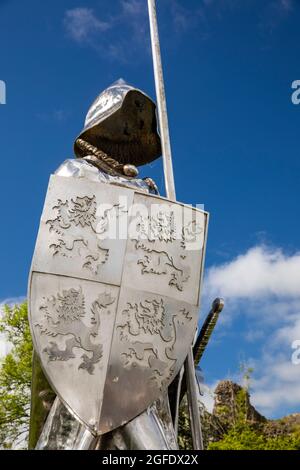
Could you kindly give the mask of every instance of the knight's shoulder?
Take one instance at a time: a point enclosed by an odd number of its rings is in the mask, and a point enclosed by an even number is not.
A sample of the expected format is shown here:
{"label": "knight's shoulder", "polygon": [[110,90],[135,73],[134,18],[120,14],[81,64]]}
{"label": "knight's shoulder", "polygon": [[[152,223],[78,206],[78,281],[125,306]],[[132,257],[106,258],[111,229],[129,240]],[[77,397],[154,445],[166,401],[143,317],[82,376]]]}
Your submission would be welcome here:
{"label": "knight's shoulder", "polygon": [[65,160],[59,167],[55,172],[55,175],[67,177],[87,177],[87,175],[93,173],[97,176],[98,172],[97,169],[92,165],[87,162],[86,160],[78,158],[79,159],[74,159],[70,158]]}

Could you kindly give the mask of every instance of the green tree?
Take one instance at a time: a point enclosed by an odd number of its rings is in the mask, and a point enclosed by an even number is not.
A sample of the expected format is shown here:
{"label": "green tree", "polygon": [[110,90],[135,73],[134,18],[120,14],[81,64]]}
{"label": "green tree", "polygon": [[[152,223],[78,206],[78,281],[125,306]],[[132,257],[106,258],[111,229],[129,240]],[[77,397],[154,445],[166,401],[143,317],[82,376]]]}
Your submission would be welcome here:
{"label": "green tree", "polygon": [[185,396],[182,401],[179,412],[178,433],[178,440],[179,448],[183,450],[192,450],[192,438],[190,428],[190,421],[187,400],[186,396]]}
{"label": "green tree", "polygon": [[[30,417],[30,396],[33,348],[28,321],[27,303],[12,307],[6,306],[0,321],[0,331],[11,345],[10,352],[0,361],[0,448],[27,448]],[[249,421],[249,390],[252,370],[248,368],[243,369],[244,386],[235,399],[233,415],[228,409],[221,410],[218,418],[201,409],[204,441],[209,450],[300,450],[300,429],[296,427],[291,432],[268,436],[265,423],[258,426]],[[192,445],[186,398],[182,403],[179,424],[179,441],[181,449],[191,449]],[[39,400],[33,401],[34,415],[38,416],[37,423],[43,422],[41,415],[46,413]],[[47,390],[47,383],[37,368],[35,374],[38,389]],[[34,447],[40,430],[33,420],[31,424],[31,447]],[[217,442],[208,443],[213,435]]]}
{"label": "green tree", "polygon": [[239,392],[235,400],[235,412],[232,423],[227,431],[219,441],[208,444],[208,450],[300,450],[300,430],[296,428],[294,431],[286,435],[276,436],[269,436],[265,434],[265,422],[259,426],[254,424],[249,421],[249,411],[250,407],[249,396],[249,388],[250,378],[252,371],[247,370],[247,376],[245,381],[246,385]]}
{"label": "green tree", "polygon": [[7,306],[4,307],[3,315],[0,321],[0,331],[11,346],[10,352],[1,360],[0,365],[0,445],[2,448],[21,447],[26,448],[26,443],[28,434],[30,414],[30,396],[31,374],[32,352],[32,343],[28,321],[27,306],[26,302],[13,307]]}
{"label": "green tree", "polygon": [[268,437],[264,435],[263,431],[256,430],[249,424],[245,424],[235,426],[228,431],[220,441],[209,444],[208,450],[300,450],[300,435],[298,431],[295,431],[289,435],[281,436]]}

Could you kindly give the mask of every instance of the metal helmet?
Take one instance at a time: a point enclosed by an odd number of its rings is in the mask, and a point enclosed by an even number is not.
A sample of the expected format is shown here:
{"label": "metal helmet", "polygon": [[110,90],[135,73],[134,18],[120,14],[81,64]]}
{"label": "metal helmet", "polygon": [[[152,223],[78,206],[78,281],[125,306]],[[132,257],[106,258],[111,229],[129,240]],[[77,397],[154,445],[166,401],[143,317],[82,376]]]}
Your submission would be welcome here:
{"label": "metal helmet", "polygon": [[[114,158],[121,163],[127,163],[139,166],[150,162],[158,158],[161,154],[161,143],[157,128],[156,107],[155,103],[145,94],[141,91],[127,84],[124,80],[120,79],[101,93],[91,106],[87,114],[84,127],[78,138],[85,140],[96,147]],[[77,157],[80,158],[84,156],[83,152],[75,141],[74,150]]]}

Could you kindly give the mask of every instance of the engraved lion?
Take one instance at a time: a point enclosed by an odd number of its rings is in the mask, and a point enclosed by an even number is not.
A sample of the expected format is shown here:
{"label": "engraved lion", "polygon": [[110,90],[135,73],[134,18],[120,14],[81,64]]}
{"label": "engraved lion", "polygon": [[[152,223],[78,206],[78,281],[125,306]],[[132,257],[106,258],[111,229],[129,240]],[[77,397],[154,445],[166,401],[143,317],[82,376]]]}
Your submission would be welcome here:
{"label": "engraved lion", "polygon": [[43,350],[48,356],[50,361],[67,361],[76,357],[74,351],[75,347],[81,349],[85,353],[80,357],[83,361],[78,368],[84,370],[93,375],[95,364],[101,360],[103,353],[103,348],[101,344],[96,344],[90,340],[98,336],[100,328],[100,317],[101,311],[107,311],[107,308],[114,303],[115,299],[109,294],[105,292],[100,294],[96,300],[91,304],[90,327],[83,321],[84,317],[88,323],[85,305],[85,299],[81,287],[78,289],[72,288],[68,290],[64,290],[56,295],[45,299],[40,308],[42,315],[41,321],[35,324],[35,327],[39,329],[41,335],[46,335],[51,338],[66,337],[65,342],[65,349],[60,349],[57,343],[53,341],[49,341],[49,345]]}
{"label": "engraved lion", "polygon": [[175,322],[176,314],[168,315],[163,299],[159,300],[155,299],[147,300],[137,303],[127,303],[127,307],[122,311],[122,323],[116,326],[119,331],[120,339],[124,347],[121,354],[124,367],[129,368],[139,366],[145,368],[150,368],[152,375],[150,379],[160,388],[172,375],[177,359],[174,355],[174,347],[176,340],[176,326]]}
{"label": "engraved lion", "polygon": [[[50,233],[55,232],[57,236],[57,241],[48,247],[53,251],[53,256],[60,256],[68,258],[74,258],[79,256],[83,260],[82,268],[89,270],[94,274],[97,275],[100,269],[108,260],[109,254],[109,250],[102,247],[97,237],[98,233],[96,229],[97,221],[96,215],[97,209],[97,202],[95,196],[90,197],[86,196],[82,197],[78,197],[63,201],[59,199],[53,209],[57,214],[56,218],[46,222],[49,227]],[[106,229],[108,227],[107,214],[99,220]]]}

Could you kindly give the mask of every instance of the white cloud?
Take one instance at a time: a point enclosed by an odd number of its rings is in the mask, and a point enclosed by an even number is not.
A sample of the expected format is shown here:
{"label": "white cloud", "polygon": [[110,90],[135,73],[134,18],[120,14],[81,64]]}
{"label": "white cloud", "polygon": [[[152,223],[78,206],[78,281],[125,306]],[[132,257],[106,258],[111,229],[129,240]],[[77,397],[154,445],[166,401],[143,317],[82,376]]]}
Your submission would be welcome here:
{"label": "white cloud", "polygon": [[187,31],[192,28],[197,24],[199,19],[198,15],[198,11],[196,12],[191,9],[187,8],[178,2],[174,0],[171,4],[171,12],[173,24],[176,32],[183,32]]}
{"label": "white cloud", "polygon": [[149,22],[148,17],[147,2],[142,0],[121,0],[121,13],[119,17],[119,22],[124,24],[128,26],[131,30],[130,47],[136,48],[137,45],[144,48],[150,45],[150,41]]}
{"label": "white cloud", "polygon": [[137,16],[146,16],[147,11],[146,2],[144,2],[140,0],[122,0],[121,3],[122,8],[124,13],[128,15]]}
{"label": "white cloud", "polygon": [[7,306],[12,306],[17,305],[25,301],[25,296],[21,296],[17,297],[13,297],[0,300],[0,315],[2,315],[4,306],[9,305]]}
{"label": "white cloud", "polygon": [[137,47],[144,47],[145,40],[149,40],[149,35],[145,35],[145,30],[148,26],[146,3],[142,0],[121,0],[118,14],[108,16],[107,14],[101,16],[91,8],[79,7],[72,9],[66,11],[64,17],[64,25],[67,35],[78,44],[87,46],[92,48],[103,56],[115,60],[126,62],[129,56],[134,55],[134,52]]}
{"label": "white cloud", "polygon": [[[293,341],[300,339],[300,253],[286,254],[280,249],[274,249],[262,245],[251,248],[245,253],[238,256],[230,262],[217,266],[213,266],[208,270],[205,283],[204,296],[211,300],[217,296],[225,297],[225,308],[223,314],[222,335],[233,321],[235,330],[239,327],[239,316],[247,317],[251,326],[245,335],[245,340],[257,345],[260,360],[249,358],[254,365],[255,372],[253,386],[253,401],[259,408],[262,413],[276,415],[280,414],[280,410],[289,407],[296,410],[300,408],[300,365],[292,365]],[[226,335],[222,340],[226,348]]]}
{"label": "white cloud", "polygon": [[[66,11],[64,17],[64,27],[69,37],[77,43],[87,45],[112,58],[124,59],[131,49],[135,50],[139,46],[145,48],[145,42],[149,43],[147,2],[143,0],[119,0],[118,5],[119,13],[112,15],[100,14],[91,8],[80,6]],[[210,35],[210,17],[222,19],[224,13],[249,5],[239,0],[202,0],[197,7],[187,6],[183,0],[166,0],[158,9],[159,14],[164,12],[165,20],[170,21],[169,25],[177,33],[176,37],[197,27],[201,24],[201,30],[204,40]],[[270,0],[260,7],[261,19],[260,28],[272,29],[293,11],[294,0]],[[115,34],[106,38],[107,33],[112,29]],[[127,29],[132,30],[129,35]],[[120,30],[123,34],[120,39]]]}
{"label": "white cloud", "polygon": [[203,384],[201,388],[201,394],[198,398],[200,402],[204,405],[205,409],[209,412],[212,413],[214,405],[214,394],[213,390],[215,389],[216,385],[210,387],[205,384]]}
{"label": "white cloud", "polygon": [[285,11],[289,12],[292,11],[294,5],[293,0],[278,0],[279,2],[279,7],[280,7]]}
{"label": "white cloud", "polygon": [[[13,306],[22,302],[26,299],[25,298],[24,296],[22,297],[8,298],[0,301],[0,318],[3,314],[3,309],[5,305]],[[6,340],[4,335],[0,334],[0,358],[6,355],[9,351],[11,346],[10,345]]]}
{"label": "white cloud", "polygon": [[[187,30],[195,25],[198,19],[199,11],[197,9],[186,7],[186,2],[177,0],[170,0],[164,6],[167,10],[167,14],[176,32],[182,32]],[[121,4],[123,15],[127,20],[130,18],[132,22],[139,21],[139,27],[145,30],[148,26],[148,11],[147,2],[143,0],[121,0]],[[158,16],[164,7],[157,5]]]}
{"label": "white cloud", "polygon": [[259,26],[262,32],[267,34],[272,35],[277,28],[287,19],[289,18],[292,13],[294,9],[294,0],[271,0],[263,7],[261,15]]}
{"label": "white cloud", "polygon": [[300,252],[290,256],[284,255],[281,250],[270,250],[263,246],[259,246],[251,249],[245,254],[239,256],[231,262],[218,267],[211,268],[208,274],[207,283],[207,287],[208,291],[217,289],[221,296],[238,299],[249,298],[253,299],[272,295],[279,297],[300,297]]}
{"label": "white cloud", "polygon": [[98,33],[102,33],[107,31],[111,26],[109,22],[100,20],[96,15],[92,9],[83,7],[79,7],[65,11],[64,24],[67,32],[70,37],[77,42],[81,43],[84,42],[89,42],[94,35]]}
{"label": "white cloud", "polygon": [[1,333],[0,335],[0,359],[5,356],[9,351],[9,345],[6,341],[3,335]]}
{"label": "white cloud", "polygon": [[68,111],[61,109],[54,109],[53,111],[47,112],[40,112],[36,114],[37,119],[47,122],[49,121],[58,123],[62,123],[66,121],[69,117],[70,115],[69,111]]}
{"label": "white cloud", "polygon": [[276,343],[281,344],[285,342],[292,344],[296,339],[300,339],[300,318],[299,311],[300,313],[300,308],[298,305],[298,310],[294,310],[295,316],[295,317],[294,321],[278,329],[275,339]]}
{"label": "white cloud", "polygon": [[[224,8],[228,7],[232,8],[236,6],[240,5],[244,3],[245,5],[245,0],[202,0],[202,3],[206,6],[219,6]],[[294,0],[269,0],[269,3],[274,5],[285,10],[289,11],[293,8],[294,4]]]}
{"label": "white cloud", "polygon": [[296,0],[269,0],[265,1],[257,0],[256,1],[252,0],[202,0],[201,3],[204,15],[206,18],[206,23],[209,23],[211,19],[215,18],[222,20],[227,13],[234,12],[237,10],[248,9],[255,13],[258,18],[258,28],[261,34],[262,33],[272,34],[293,12]]}
{"label": "white cloud", "polygon": [[[143,0],[119,0],[118,5],[118,13],[109,15],[101,12],[101,15],[96,11],[90,8],[82,7],[78,7],[65,11],[63,23],[66,33],[70,38],[78,44],[88,46],[99,52],[104,56],[126,62],[132,56],[136,62],[137,56],[136,51],[141,49],[150,53],[150,38],[148,12],[147,1]],[[187,8],[185,2],[177,0],[166,0],[166,2],[158,6],[158,14],[165,14],[166,21],[165,26],[167,29],[177,33],[176,37],[180,36],[180,33],[184,33],[197,26],[202,15],[202,8]],[[163,31],[163,26],[160,21],[160,30]],[[140,54],[141,59],[145,54]]]}
{"label": "white cloud", "polygon": [[19,296],[17,297],[11,297],[0,300],[0,309],[2,309],[4,305],[12,306],[17,305],[25,301],[26,297],[24,296]]}
{"label": "white cloud", "polygon": [[273,357],[272,354],[263,357],[262,365],[257,365],[261,376],[253,382],[252,401],[254,405],[263,410],[266,415],[278,415],[278,410],[286,408],[293,408],[298,412],[300,405],[300,366],[292,364],[291,357],[285,357],[276,351]]}

